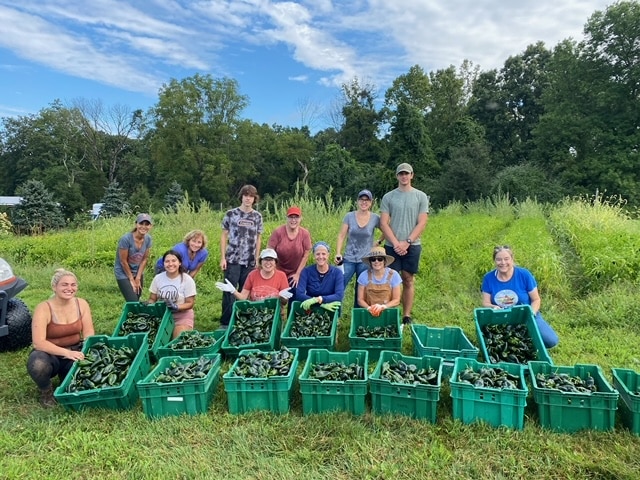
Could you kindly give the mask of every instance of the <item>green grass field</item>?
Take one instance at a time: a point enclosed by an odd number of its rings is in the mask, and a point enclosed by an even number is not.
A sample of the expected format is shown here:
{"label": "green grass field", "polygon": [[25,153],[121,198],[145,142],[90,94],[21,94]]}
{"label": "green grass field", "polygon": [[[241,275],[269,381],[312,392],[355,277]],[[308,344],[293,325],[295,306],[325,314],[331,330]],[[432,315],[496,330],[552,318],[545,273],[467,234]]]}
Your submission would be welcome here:
{"label": "green grass field", "polygon": [[[266,412],[229,415],[222,379],[208,412],[204,415],[147,419],[139,403],[129,411],[88,409],[79,413],[66,411],[61,407],[45,410],[38,403],[37,389],[25,371],[29,349],[0,354],[0,478],[76,479],[217,478],[244,479],[348,479],[435,478],[638,479],[640,474],[640,438],[622,427],[619,417],[612,432],[557,433],[540,427],[532,395],[526,401],[524,427],[521,431],[453,421],[449,384],[443,383],[435,424],[399,416],[377,416],[368,411],[361,416],[339,413],[302,416],[300,391],[294,389],[290,413],[281,416]],[[453,205],[432,215],[423,237],[423,253],[416,285],[415,322],[434,327],[459,326],[477,346],[472,310],[480,305],[480,277],[493,267],[491,256],[493,245],[511,244],[519,264],[532,270],[539,283],[544,315],[560,335],[560,344],[549,352],[556,365],[599,364],[610,382],[613,366],[640,371],[640,221],[628,218],[618,206],[591,200],[576,200],[552,207],[526,202],[513,206],[503,199],[467,205]],[[20,296],[31,309],[50,295],[50,279],[55,268],[63,266],[74,271],[79,279],[79,294],[91,304],[97,334],[112,334],[124,306],[111,271],[117,238],[133,226],[133,219],[114,219],[95,222],[83,229],[35,237],[0,237],[0,253],[30,285]],[[203,332],[217,328],[222,296],[213,283],[221,279],[219,241],[221,213],[202,207],[198,211],[184,206],[177,215],[154,215],[154,260],[192,228],[202,228],[209,236],[211,256],[197,280],[196,327]],[[321,202],[302,199],[303,223],[315,239],[335,243],[340,222],[350,205],[324,207]],[[350,314],[346,309],[340,319],[337,350],[347,352]],[[284,216],[284,207],[266,216],[264,241]],[[402,351],[408,355],[413,351],[409,329],[404,330]],[[348,287],[344,305],[353,303],[353,286]],[[230,362],[223,363],[221,375],[229,369]]]}

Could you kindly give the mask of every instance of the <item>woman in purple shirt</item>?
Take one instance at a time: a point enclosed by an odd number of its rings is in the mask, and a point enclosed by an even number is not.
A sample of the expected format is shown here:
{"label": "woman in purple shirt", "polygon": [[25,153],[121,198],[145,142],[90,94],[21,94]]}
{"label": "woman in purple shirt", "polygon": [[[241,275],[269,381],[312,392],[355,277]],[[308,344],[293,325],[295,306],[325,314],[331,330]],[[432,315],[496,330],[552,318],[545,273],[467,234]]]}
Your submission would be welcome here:
{"label": "woman in purple shirt", "polygon": [[[182,242],[174,246],[171,250],[176,251],[181,254],[183,270],[187,273],[194,279],[208,257],[209,253],[206,247],[208,242],[206,236],[202,230],[192,230],[186,234]],[[159,257],[154,270],[156,275],[164,271],[164,264],[163,257]]]}

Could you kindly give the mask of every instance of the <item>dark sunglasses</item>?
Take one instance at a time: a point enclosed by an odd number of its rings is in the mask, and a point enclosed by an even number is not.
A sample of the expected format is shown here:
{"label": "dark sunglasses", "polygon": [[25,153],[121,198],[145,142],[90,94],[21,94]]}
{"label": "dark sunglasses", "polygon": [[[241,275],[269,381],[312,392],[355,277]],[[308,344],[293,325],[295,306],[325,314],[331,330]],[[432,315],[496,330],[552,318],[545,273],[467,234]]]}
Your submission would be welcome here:
{"label": "dark sunglasses", "polygon": [[383,262],[385,261],[385,257],[372,257],[370,259],[373,263],[374,261],[378,262]]}
{"label": "dark sunglasses", "polygon": [[494,247],[494,253],[496,253],[502,250],[511,250],[511,247],[508,245],[500,245]]}

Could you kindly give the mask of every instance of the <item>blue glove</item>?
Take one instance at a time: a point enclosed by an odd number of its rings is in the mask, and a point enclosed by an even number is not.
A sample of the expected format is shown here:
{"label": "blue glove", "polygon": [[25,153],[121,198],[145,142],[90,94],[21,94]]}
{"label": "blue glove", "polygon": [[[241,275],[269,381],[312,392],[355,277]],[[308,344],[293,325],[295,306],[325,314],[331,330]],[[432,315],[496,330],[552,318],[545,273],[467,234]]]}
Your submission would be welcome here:
{"label": "blue glove", "polygon": [[336,301],[325,304],[322,304],[321,307],[328,311],[333,312],[335,312],[341,306],[341,302],[337,301]]}
{"label": "blue glove", "polygon": [[178,305],[173,302],[169,301],[167,301],[167,308],[172,312],[177,312],[178,310]]}
{"label": "blue glove", "polygon": [[318,302],[317,298],[313,297],[306,300],[301,303],[301,308],[304,310],[310,310],[311,306],[317,303],[319,303]]}

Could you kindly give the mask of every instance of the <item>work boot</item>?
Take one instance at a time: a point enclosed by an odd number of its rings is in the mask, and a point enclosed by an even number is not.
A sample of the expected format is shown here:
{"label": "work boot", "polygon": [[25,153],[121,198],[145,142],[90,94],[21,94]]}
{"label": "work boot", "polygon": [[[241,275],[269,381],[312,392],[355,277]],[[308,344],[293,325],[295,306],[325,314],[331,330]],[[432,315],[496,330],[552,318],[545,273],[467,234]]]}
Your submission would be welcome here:
{"label": "work boot", "polygon": [[44,390],[40,390],[40,401],[41,405],[45,408],[51,408],[56,406],[57,402],[53,394],[53,388],[54,387],[50,386]]}

